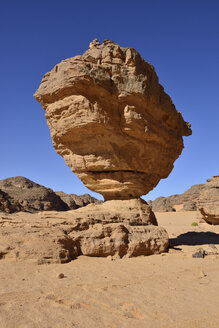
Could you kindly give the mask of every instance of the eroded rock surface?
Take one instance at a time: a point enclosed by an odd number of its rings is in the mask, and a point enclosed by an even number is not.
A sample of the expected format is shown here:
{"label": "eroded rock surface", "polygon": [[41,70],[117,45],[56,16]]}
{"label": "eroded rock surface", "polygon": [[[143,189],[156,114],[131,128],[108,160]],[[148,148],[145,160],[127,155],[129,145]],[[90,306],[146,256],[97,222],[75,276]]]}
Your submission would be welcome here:
{"label": "eroded rock surface", "polygon": [[72,169],[88,188],[103,195],[106,200],[136,198],[147,193],[156,186],[160,179],[167,177],[173,168],[173,164],[183,150],[183,137],[191,134],[190,125],[182,119],[181,113],[177,111],[170,97],[165,93],[163,88],[159,83],[158,78],[153,67],[142,58],[137,51],[132,48],[124,48],[113,42],[106,40],[101,45],[95,39],[84,54],[64,60],[45,75],[39,88],[35,94],[35,98],[39,101],[46,112],[46,117],[51,133],[53,144],[58,154],[64,157],[66,164]]}
{"label": "eroded rock surface", "polygon": [[1,190],[0,191],[0,212],[12,213],[14,212],[21,211],[21,205],[17,202],[12,199],[7,193]]}
{"label": "eroded rock surface", "polygon": [[142,200],[137,200],[133,199],[130,201],[109,201],[100,205],[92,204],[79,209],[63,212],[47,211],[34,214],[21,212],[16,214],[0,215],[0,258],[8,258],[17,260],[22,259],[34,260],[39,263],[69,262],[76,257],[82,255],[108,257],[106,256],[130,257],[134,256],[155,254],[164,252],[168,246],[168,235],[165,229],[157,226],[157,222],[155,217],[149,206]]}
{"label": "eroded rock surface", "polygon": [[207,223],[214,224],[219,224],[219,176],[213,176],[212,179],[207,180],[207,182],[202,191],[199,198],[198,199],[197,205],[202,217]]}

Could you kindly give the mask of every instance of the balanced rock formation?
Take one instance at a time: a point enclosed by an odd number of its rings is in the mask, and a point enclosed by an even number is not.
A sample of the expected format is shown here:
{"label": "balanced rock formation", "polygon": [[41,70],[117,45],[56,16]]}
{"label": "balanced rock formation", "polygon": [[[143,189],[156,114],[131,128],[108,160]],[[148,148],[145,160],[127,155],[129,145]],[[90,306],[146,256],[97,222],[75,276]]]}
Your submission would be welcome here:
{"label": "balanced rock formation", "polygon": [[81,255],[103,257],[113,256],[120,257],[126,256],[129,257],[162,253],[167,249],[169,243],[168,239],[168,235],[165,229],[157,226],[157,222],[155,217],[149,206],[142,200],[131,199],[133,200],[113,200],[100,204],[90,204],[85,207],[76,210],[72,210],[64,212],[46,211],[35,214],[25,213],[20,213],[5,215],[0,215],[0,258],[19,260],[25,259],[37,262],[40,264],[57,262],[61,263],[65,263],[70,261]]}
{"label": "balanced rock formation", "polygon": [[213,176],[212,179],[207,180],[207,182],[203,189],[197,202],[198,209],[201,214],[202,218],[208,223],[210,224],[214,224],[218,225],[219,223],[219,176]]}
{"label": "balanced rock formation", "polygon": [[197,201],[202,191],[205,186],[204,184],[196,184],[198,185],[194,185],[186,191],[184,193],[180,194],[173,195],[166,197],[159,197],[157,198],[153,201],[148,201],[148,203],[151,207],[154,212],[162,212],[183,211],[196,211],[197,209]]}
{"label": "balanced rock formation", "polygon": [[[64,157],[66,163],[77,175],[88,188],[103,195],[105,200],[103,204],[92,204],[74,211],[76,228],[69,227],[73,245],[74,255],[105,256],[111,255],[128,256],[147,255],[165,251],[168,246],[168,236],[164,228],[157,227],[156,219],[148,204],[139,198],[154,188],[161,179],[167,177],[172,170],[174,162],[182,152],[183,146],[182,136],[187,136],[191,134],[190,124],[185,122],[160,84],[153,67],[142,58],[137,51],[131,48],[124,48],[106,39],[102,45],[95,39],[83,55],[64,60],[45,75],[39,88],[35,93],[35,97],[46,111],[46,118],[49,126],[54,147],[59,155]],[[59,193],[63,199],[64,195]]]}
{"label": "balanced rock formation", "polygon": [[46,112],[46,117],[51,133],[52,141],[57,153],[64,157],[66,163],[88,188],[103,195],[105,200],[137,198],[153,189],[162,178],[166,178],[173,168],[173,164],[182,152],[183,146],[182,136],[187,136],[191,134],[190,125],[182,119],[181,113],[177,111],[170,97],[165,93],[163,88],[159,83],[158,78],[153,67],[142,58],[137,51],[132,48],[124,48],[106,39],[102,45],[95,39],[84,54],[67,59],[56,65],[50,72],[45,75],[39,88],[34,95]]}

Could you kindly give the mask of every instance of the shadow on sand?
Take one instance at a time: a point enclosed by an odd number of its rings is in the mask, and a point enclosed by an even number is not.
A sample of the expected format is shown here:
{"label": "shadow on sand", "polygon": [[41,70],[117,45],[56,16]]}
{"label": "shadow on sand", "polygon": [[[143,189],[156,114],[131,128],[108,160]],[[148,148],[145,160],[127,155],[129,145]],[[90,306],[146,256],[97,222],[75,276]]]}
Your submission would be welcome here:
{"label": "shadow on sand", "polygon": [[170,238],[170,245],[173,247],[183,245],[189,245],[187,246],[197,245],[212,244],[219,245],[219,234],[211,232],[189,232],[182,234],[175,238]]}

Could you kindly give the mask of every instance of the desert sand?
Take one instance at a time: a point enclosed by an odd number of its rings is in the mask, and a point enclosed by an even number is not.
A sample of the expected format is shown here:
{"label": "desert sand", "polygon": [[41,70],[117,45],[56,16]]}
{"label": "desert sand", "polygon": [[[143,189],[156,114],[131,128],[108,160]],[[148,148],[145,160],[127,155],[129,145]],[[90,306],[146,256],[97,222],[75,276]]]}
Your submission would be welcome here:
{"label": "desert sand", "polygon": [[[167,229],[173,247],[168,250],[170,252],[157,255],[118,259],[108,258],[98,258],[81,256],[77,259],[65,264],[48,264],[38,265],[32,261],[5,259],[0,259],[0,328],[7,328],[89,328],[149,327],[154,328],[205,328],[219,328],[219,254],[219,226],[214,226],[199,222],[196,212],[172,212],[170,213],[156,213],[159,224]],[[202,258],[193,258],[192,254],[201,247],[210,254]],[[198,222],[198,226],[191,226],[191,222]],[[58,278],[59,273],[64,273],[64,278]],[[216,245],[212,249],[209,245]]]}

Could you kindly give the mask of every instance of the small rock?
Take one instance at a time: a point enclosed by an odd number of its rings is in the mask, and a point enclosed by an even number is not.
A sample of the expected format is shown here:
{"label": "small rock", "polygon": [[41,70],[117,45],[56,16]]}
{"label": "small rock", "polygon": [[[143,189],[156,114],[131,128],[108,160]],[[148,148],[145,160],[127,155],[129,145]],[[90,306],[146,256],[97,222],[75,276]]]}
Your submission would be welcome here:
{"label": "small rock", "polygon": [[58,279],[61,279],[65,277],[66,276],[62,273],[60,273],[56,275],[57,280]]}
{"label": "small rock", "polygon": [[204,253],[205,251],[205,255],[217,255],[219,254],[219,250],[217,248],[214,244],[209,245],[205,246]]}
{"label": "small rock", "polygon": [[198,250],[194,253],[192,255],[193,258],[204,258],[205,257],[205,253],[203,249],[200,249]]}
{"label": "small rock", "polygon": [[114,260],[121,259],[121,256],[117,253],[113,255],[112,259]]}
{"label": "small rock", "polygon": [[201,270],[199,274],[199,278],[203,278],[207,276],[207,274],[203,271]]}

